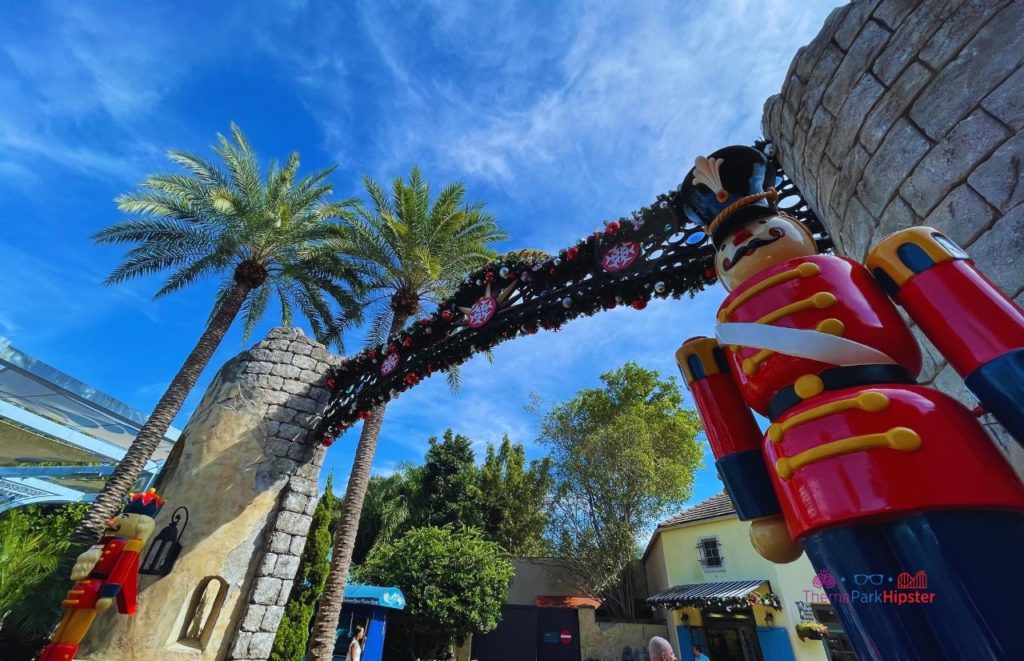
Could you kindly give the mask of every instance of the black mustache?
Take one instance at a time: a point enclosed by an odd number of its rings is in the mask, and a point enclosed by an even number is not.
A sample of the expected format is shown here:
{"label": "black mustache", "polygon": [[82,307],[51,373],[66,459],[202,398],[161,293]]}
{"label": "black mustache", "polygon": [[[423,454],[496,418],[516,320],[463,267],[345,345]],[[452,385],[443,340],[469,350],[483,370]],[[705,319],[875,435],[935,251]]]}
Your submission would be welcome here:
{"label": "black mustache", "polygon": [[769,231],[771,238],[756,238],[738,249],[731,259],[726,259],[723,263],[723,268],[727,271],[734,267],[742,259],[753,252],[758,248],[772,243],[785,235],[785,231],[778,228],[771,228]]}

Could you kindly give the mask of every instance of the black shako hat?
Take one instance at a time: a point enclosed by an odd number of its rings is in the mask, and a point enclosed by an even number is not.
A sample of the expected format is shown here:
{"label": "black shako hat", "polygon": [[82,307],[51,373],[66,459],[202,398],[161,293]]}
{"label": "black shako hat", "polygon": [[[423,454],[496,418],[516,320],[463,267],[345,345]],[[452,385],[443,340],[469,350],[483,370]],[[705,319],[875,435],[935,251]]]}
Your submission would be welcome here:
{"label": "black shako hat", "polygon": [[702,224],[717,247],[732,228],[749,220],[776,212],[774,201],[778,196],[772,186],[775,181],[775,169],[760,150],[747,146],[730,146],[718,150],[707,157],[698,157],[694,168],[688,172],[680,189],[680,200],[685,214],[691,220]]}

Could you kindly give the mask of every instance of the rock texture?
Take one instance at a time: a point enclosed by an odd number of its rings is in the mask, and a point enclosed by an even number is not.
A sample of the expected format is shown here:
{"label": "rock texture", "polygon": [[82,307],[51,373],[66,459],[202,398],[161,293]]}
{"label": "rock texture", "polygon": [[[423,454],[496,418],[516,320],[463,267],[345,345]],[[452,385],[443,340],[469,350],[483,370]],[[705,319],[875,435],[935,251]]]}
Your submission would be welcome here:
{"label": "rock texture", "polygon": [[[903,227],[923,224],[939,228],[967,249],[979,267],[1008,295],[1019,302],[1024,294],[1024,272],[1020,257],[1024,248],[1024,133],[1024,2],[1005,0],[856,0],[832,12],[816,39],[798,51],[780,94],[767,99],[763,120],[764,135],[775,143],[783,166],[831,232],[838,252],[860,260],[884,236]],[[974,400],[947,362],[926,341],[923,380],[973,406]],[[1024,475],[1024,453],[994,424],[989,427]]]}
{"label": "rock texture", "polygon": [[[317,498],[317,480],[324,453],[309,432],[328,395],[321,383],[328,369],[340,360],[293,328],[276,328],[265,340],[223,365],[182,434],[162,474],[157,488],[170,504],[157,518],[157,530],[166,525],[174,509],[183,505],[189,508],[190,520],[182,536],[183,551],[169,577],[141,578],[138,614],[133,618],[104,614],[90,632],[80,658],[101,660],[267,659],[293,582]],[[209,576],[219,576],[227,582],[227,594],[204,642],[189,634],[187,623],[198,584]],[[210,613],[214,604],[204,604],[205,613]]]}

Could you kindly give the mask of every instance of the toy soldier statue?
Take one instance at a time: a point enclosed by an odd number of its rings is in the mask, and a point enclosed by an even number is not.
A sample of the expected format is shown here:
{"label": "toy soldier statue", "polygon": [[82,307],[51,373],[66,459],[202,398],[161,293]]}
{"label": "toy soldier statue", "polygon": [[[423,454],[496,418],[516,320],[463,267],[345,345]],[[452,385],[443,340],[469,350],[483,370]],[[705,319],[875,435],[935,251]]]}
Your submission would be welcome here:
{"label": "toy soldier statue", "polygon": [[80,644],[98,612],[109,608],[116,599],[119,613],[131,615],[136,612],[137,583],[140,553],[155,527],[154,519],[164,502],[153,489],[132,496],[123,514],[110,520],[106,531],[99,543],[80,555],[71,573],[71,579],[77,581],[62,603],[66,612],[51,642],[42,652],[39,661],[72,661]]}
{"label": "toy soldier statue", "polygon": [[[729,146],[696,161],[677,198],[688,216],[703,223],[714,244],[717,277],[730,293],[718,311],[717,339],[693,338],[682,345],[676,356],[703,421],[721,477],[741,519],[751,521],[751,541],[761,555],[775,562],[792,562],[805,550],[814,566],[841,579],[831,598],[860,659],[1024,658],[1024,628],[1006,596],[1024,589],[1024,487],[969,410],[941,392],[915,384],[922,363],[918,345],[889,296],[894,297],[964,377],[982,403],[1024,441],[1024,314],[975,269],[965,252],[936,230],[919,226],[886,237],[867,258],[868,268],[842,256],[820,255],[808,227],[775,209],[774,171],[760,150]],[[896,577],[903,572],[925,579],[932,595],[896,595]],[[749,409],[772,422],[763,435]]]}

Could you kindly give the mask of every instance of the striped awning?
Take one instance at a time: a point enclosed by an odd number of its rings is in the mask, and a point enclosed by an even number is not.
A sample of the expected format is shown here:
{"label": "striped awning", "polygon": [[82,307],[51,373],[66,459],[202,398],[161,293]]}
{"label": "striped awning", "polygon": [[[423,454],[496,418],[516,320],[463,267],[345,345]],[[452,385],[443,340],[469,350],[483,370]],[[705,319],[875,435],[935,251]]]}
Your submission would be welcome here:
{"label": "striped awning", "polygon": [[708,600],[719,600],[741,598],[745,597],[766,583],[766,579],[755,580],[716,582],[681,585],[675,586],[664,592],[649,597],[646,602],[654,606],[672,606]]}

